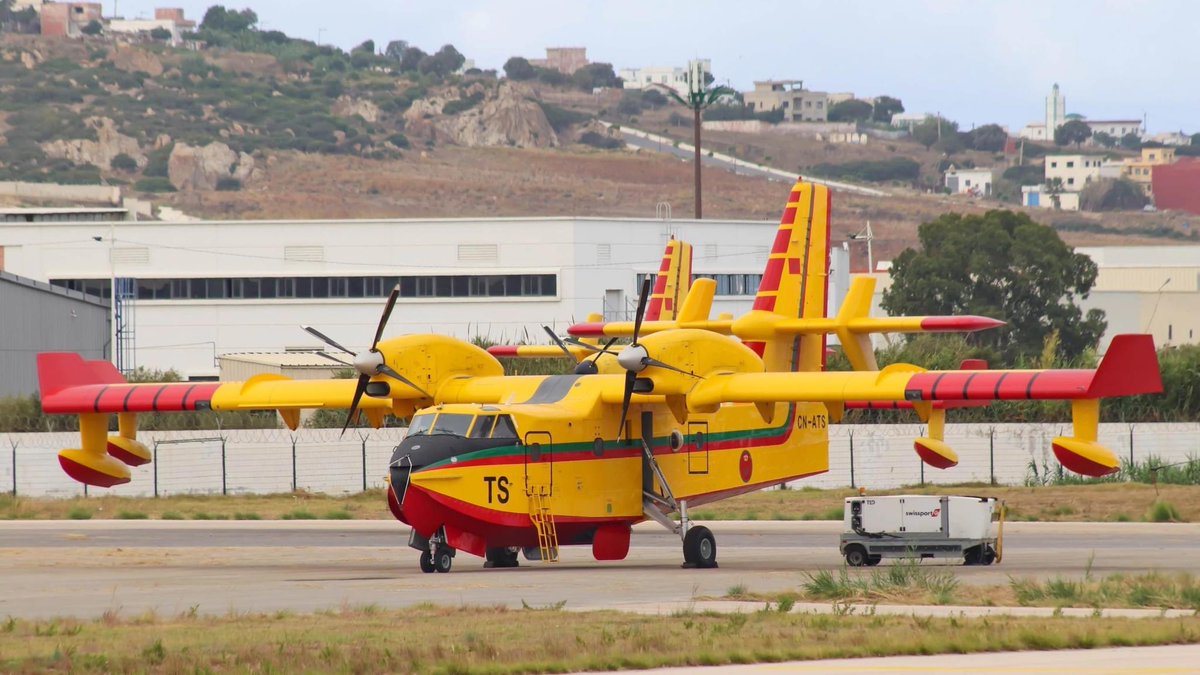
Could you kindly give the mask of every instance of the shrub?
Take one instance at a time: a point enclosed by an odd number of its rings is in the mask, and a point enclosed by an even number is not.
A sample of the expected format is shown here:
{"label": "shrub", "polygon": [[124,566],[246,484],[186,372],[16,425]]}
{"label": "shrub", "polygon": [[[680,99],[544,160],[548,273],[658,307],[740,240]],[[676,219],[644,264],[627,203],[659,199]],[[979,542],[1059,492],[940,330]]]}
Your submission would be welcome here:
{"label": "shrub", "polygon": [[402,133],[396,133],[388,136],[387,141],[399,148],[404,149],[411,148],[410,143],[406,136]]}
{"label": "shrub", "polygon": [[242,184],[239,179],[231,177],[221,177],[217,182],[215,187],[217,191],[238,191],[242,188]]}
{"label": "shrub", "polygon": [[601,149],[620,149],[624,144],[618,139],[607,136],[594,131],[588,131],[581,135],[579,139],[580,143]]}
{"label": "shrub", "polygon": [[539,101],[538,102],[552,128],[558,133],[562,133],[572,126],[586,121],[591,118],[586,114],[573,111],[545,102]]}
{"label": "shrub", "polygon": [[896,157],[883,160],[873,161],[856,161],[839,164],[823,163],[813,167],[812,172],[816,175],[829,178],[844,178],[868,181],[886,181],[893,180],[916,181],[920,175],[920,164],[912,159],[901,157]]}
{"label": "shrub", "polygon": [[442,113],[446,115],[454,115],[475,107],[483,100],[484,96],[483,92],[477,92],[466,97],[447,102],[443,108]]}
{"label": "shrub", "polygon": [[109,165],[113,169],[128,172],[133,172],[137,170],[138,166],[136,160],[128,154],[121,153],[112,158]]}
{"label": "shrub", "polygon": [[152,39],[165,41],[172,39],[173,36],[170,30],[162,27],[157,27],[151,30],[149,34]]}
{"label": "shrub", "polygon": [[158,193],[173,192],[177,190],[168,178],[155,176],[151,176],[142,178],[134,183],[134,190],[144,192]]}

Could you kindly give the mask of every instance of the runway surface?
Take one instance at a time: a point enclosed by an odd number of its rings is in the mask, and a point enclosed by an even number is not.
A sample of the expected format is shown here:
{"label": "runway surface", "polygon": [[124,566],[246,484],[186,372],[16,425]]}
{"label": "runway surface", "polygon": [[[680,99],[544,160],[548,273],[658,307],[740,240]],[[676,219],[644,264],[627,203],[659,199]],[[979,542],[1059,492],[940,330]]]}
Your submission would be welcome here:
{"label": "runway surface", "polygon": [[[719,570],[682,570],[679,538],[652,524],[637,526],[627,560],[601,563],[591,560],[590,547],[564,547],[561,564],[526,563],[516,569],[484,570],[480,559],[460,553],[450,574],[422,574],[416,566],[417,552],[407,547],[407,529],[397,522],[376,521],[0,521],[0,574],[5,592],[0,595],[0,617],[98,616],[109,610],[136,614],[150,609],[167,615],[195,608],[202,613],[312,611],[347,605],[407,606],[424,602],[452,605],[547,605],[564,601],[569,609],[670,609],[699,596],[722,596],[735,584],[760,593],[794,589],[805,581],[807,572],[842,565],[837,549],[840,522],[709,522],[717,538]],[[1093,575],[1154,570],[1193,571],[1200,556],[1200,525],[1117,523],[1013,523],[1006,526],[1004,563],[989,567],[946,566],[968,584],[1007,584],[1010,576],[1082,576],[1090,561]]]}

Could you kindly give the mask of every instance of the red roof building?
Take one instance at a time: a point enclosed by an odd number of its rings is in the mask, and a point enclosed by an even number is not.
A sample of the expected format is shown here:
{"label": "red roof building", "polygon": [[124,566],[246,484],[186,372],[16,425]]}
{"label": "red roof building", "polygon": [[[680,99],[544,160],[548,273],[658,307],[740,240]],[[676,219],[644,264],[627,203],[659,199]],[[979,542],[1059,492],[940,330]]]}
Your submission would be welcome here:
{"label": "red roof building", "polygon": [[1155,206],[1160,210],[1178,210],[1200,215],[1200,160],[1192,159],[1182,159],[1173,164],[1166,164],[1153,167],[1152,180],[1152,190]]}

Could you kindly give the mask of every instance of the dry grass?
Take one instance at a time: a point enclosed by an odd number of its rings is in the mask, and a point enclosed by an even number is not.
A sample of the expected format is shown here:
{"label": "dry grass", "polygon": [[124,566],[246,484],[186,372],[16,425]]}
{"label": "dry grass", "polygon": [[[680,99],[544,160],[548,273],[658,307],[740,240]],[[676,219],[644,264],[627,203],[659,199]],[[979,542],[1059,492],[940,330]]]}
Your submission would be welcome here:
{"label": "dry grass", "polygon": [[[1105,483],[1107,484],[1024,487],[995,487],[984,484],[974,485],[908,487],[895,490],[869,491],[873,495],[906,494],[965,494],[1000,498],[1007,503],[1009,520],[1032,520],[1062,522],[1114,521],[1139,521],[1149,519],[1157,501],[1175,505],[1180,520],[1194,522],[1200,519],[1200,486],[1166,485],[1155,486],[1136,483]],[[696,508],[692,515],[699,520],[814,520],[841,519],[844,498],[858,494],[853,490],[819,490],[803,489],[763,491]]]}
{"label": "dry grass", "polygon": [[[117,518],[258,520],[291,519],[391,519],[382,490],[372,490],[362,493],[334,496],[302,492],[266,495],[138,497],[91,496],[66,499],[31,498],[0,495],[0,519],[113,519]],[[870,494],[967,494],[996,497],[1007,502],[1009,519],[1064,522],[1152,520],[1164,503],[1172,506],[1182,521],[1200,521],[1200,486],[1161,485],[1155,486],[1132,483],[1027,487],[996,487],[977,485],[911,487]],[[851,490],[796,489],[763,491],[696,508],[691,515],[698,520],[841,520],[844,498],[858,493]]]}
{"label": "dry grass", "polygon": [[0,671],[18,673],[53,671],[90,672],[208,672],[232,670],[258,672],[552,672],[692,665],[712,665],[844,657],[1192,643],[1200,639],[1200,622],[1195,619],[938,618],[799,614],[766,611],[747,614],[682,613],[668,618],[604,612],[573,613],[546,609],[516,610],[488,607],[448,608],[421,606],[395,611],[370,606],[308,615],[232,615],[213,619],[190,613],[168,619],[151,615],[128,619],[110,614],[98,620],[9,621],[0,625]]}
{"label": "dry grass", "polygon": [[1081,578],[1056,577],[1044,580],[1011,577],[1008,585],[963,585],[955,573],[942,568],[921,566],[916,560],[903,560],[882,567],[868,570],[824,570],[807,574],[807,580],[796,591],[768,594],[754,592],[742,586],[730,588],[723,599],[763,601],[790,605],[796,601],[832,601],[874,604],[993,606],[1000,607],[1031,606],[1042,607],[1127,608],[1182,609],[1200,611],[1200,579],[1189,573],[1166,574],[1155,572],[1134,575],[1116,574],[1095,578],[1088,569]]}

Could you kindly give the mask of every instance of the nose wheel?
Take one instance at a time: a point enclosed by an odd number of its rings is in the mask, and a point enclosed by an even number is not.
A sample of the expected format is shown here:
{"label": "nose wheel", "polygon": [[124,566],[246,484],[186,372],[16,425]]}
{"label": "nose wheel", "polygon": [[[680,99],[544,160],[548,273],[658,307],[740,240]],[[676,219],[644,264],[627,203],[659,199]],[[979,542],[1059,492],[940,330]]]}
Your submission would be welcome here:
{"label": "nose wheel", "polygon": [[439,546],[430,551],[424,551],[420,553],[419,564],[420,568],[423,573],[449,573],[452,567],[455,550],[449,547],[443,546]]}

